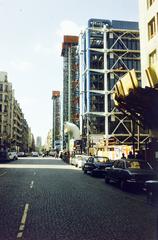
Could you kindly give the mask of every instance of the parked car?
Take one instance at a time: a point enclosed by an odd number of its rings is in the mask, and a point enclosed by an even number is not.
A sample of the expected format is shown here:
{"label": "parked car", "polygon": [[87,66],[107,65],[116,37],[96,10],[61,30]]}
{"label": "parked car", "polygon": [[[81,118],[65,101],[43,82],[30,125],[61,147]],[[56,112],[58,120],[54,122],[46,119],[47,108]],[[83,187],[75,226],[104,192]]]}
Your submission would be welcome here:
{"label": "parked car", "polygon": [[39,156],[38,152],[32,152],[32,157],[39,157]]}
{"label": "parked car", "polygon": [[143,188],[145,183],[145,181],[150,180],[156,179],[156,173],[152,168],[148,162],[142,160],[134,159],[121,159],[119,160],[115,160],[113,166],[105,169],[105,182],[108,183],[112,180],[113,181],[119,183],[122,190],[126,190],[128,186],[129,187],[133,185],[136,187],[140,187]]}
{"label": "parked car", "polygon": [[82,160],[82,155],[76,155],[72,157],[71,158],[71,164],[77,167],[78,165],[78,161],[81,160]]}
{"label": "parked car", "polygon": [[84,165],[90,156],[84,155],[82,155],[82,158],[77,160],[77,167],[82,168],[83,168]]}
{"label": "parked car", "polygon": [[48,156],[55,157],[56,151],[50,151],[48,154]]}
{"label": "parked car", "polygon": [[108,157],[92,156],[94,157],[89,157],[85,164],[83,165],[82,170],[85,172],[83,173],[88,173],[93,176],[104,176],[105,174],[105,168],[111,166],[112,166],[113,162],[108,159]]}
{"label": "parked car", "polygon": [[71,164],[76,166],[77,167],[82,168],[86,161],[89,157],[90,156],[84,155],[75,155],[75,156],[71,158]]}
{"label": "parked car", "polygon": [[13,161],[18,159],[18,157],[17,152],[8,152],[8,154],[9,160],[13,160]]}
{"label": "parked car", "polygon": [[0,153],[0,162],[4,162],[16,160],[18,159],[17,153],[15,152],[9,152],[6,150],[1,150]]}
{"label": "parked car", "polygon": [[18,157],[25,157],[25,153],[23,152],[19,152],[17,153]]}

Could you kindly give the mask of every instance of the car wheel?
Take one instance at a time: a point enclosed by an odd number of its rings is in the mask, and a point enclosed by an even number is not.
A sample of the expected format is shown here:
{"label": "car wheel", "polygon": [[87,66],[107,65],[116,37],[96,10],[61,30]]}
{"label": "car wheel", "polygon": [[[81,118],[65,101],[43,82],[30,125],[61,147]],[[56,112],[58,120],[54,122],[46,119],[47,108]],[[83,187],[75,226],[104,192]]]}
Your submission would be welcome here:
{"label": "car wheel", "polygon": [[90,173],[90,174],[93,178],[95,176],[95,172],[92,170]]}
{"label": "car wheel", "polygon": [[106,184],[110,183],[110,179],[106,176],[105,177],[105,183],[108,183]]}
{"label": "car wheel", "polygon": [[87,174],[87,170],[84,169],[83,172],[84,170],[84,174]]}
{"label": "car wheel", "polygon": [[126,183],[126,182],[122,180],[120,183],[120,187],[122,191],[126,191],[127,188]]}

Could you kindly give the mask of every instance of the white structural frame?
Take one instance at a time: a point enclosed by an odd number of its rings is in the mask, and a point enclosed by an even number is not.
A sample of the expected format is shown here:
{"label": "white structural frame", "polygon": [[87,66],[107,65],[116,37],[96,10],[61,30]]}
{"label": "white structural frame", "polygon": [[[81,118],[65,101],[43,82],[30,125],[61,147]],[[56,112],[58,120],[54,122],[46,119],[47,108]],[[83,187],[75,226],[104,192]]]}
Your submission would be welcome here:
{"label": "white structural frame", "polygon": [[[80,61],[80,65],[86,67],[80,67],[80,123],[82,127],[80,129],[82,136],[84,125],[83,120],[85,117],[87,124],[86,128],[87,142],[89,148],[89,139],[97,143],[99,140],[104,138],[107,147],[110,138],[114,138],[118,142],[121,144],[126,144],[130,142],[133,135],[132,128],[132,121],[129,120],[128,116],[124,116],[114,107],[109,111],[109,100],[112,96],[113,88],[108,89],[108,74],[113,74],[114,78],[118,80],[121,77],[125,74],[131,69],[126,65],[125,60],[126,59],[133,60],[140,62],[140,50],[134,49],[130,49],[124,44],[124,39],[139,40],[139,31],[130,29],[117,29],[110,27],[106,24],[101,27],[88,27],[85,32],[80,35],[79,47]],[[91,134],[90,129],[90,123],[91,116],[105,116],[105,130],[104,134]],[[104,112],[95,112],[90,110],[90,93],[94,93],[104,95]],[[90,90],[90,72],[96,72],[104,74],[104,90]],[[90,68],[90,51],[104,54],[104,69],[96,69]],[[90,32],[92,31],[101,32],[103,35],[103,48],[90,48]],[[148,138],[148,133],[140,133],[140,129],[138,126],[135,135],[134,140],[138,145],[144,143]],[[112,66],[108,69],[108,54],[114,55],[117,59]],[[112,46],[108,48],[108,44],[107,37],[108,34],[114,35],[116,39]],[[109,130],[109,122],[111,118],[118,122],[111,132]],[[121,49],[114,48],[119,41],[125,48]],[[126,133],[116,133],[121,126],[125,129]],[[119,69],[116,69],[116,65],[120,62],[123,67]],[[138,70],[136,69],[138,79],[140,79],[140,69]],[[129,55],[134,56],[130,59]],[[85,87],[85,81],[86,83],[86,90]],[[86,41],[86,47],[84,46]],[[86,97],[86,103],[85,100],[85,95]]]}

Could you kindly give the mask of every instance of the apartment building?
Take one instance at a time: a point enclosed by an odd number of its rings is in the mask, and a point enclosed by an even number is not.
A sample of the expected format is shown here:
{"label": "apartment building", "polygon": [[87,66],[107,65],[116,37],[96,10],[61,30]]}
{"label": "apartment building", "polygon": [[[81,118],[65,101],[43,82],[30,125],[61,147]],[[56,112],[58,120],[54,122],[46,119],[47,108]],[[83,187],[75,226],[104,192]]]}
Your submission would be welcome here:
{"label": "apartment building", "polygon": [[0,140],[1,144],[8,143],[12,138],[12,124],[11,124],[13,119],[11,102],[10,101],[12,97],[12,88],[11,83],[8,82],[7,72],[0,72]]}
{"label": "apartment building", "polygon": [[14,96],[14,91],[12,88],[12,84],[8,81],[8,77],[6,72],[0,72],[0,145],[9,148],[10,150],[23,151],[27,151],[28,149],[28,125],[21,108]]}
{"label": "apartment building", "polygon": [[133,137],[132,138],[133,127],[135,132],[135,138],[139,138],[139,142],[145,137],[138,132],[138,127],[133,125],[131,120],[116,109],[112,97],[113,87],[119,79],[131,69],[135,69],[137,77],[140,85],[140,49],[139,36],[138,23],[136,22],[96,19],[89,19],[87,28],[81,33],[79,43],[80,65],[80,128],[82,137],[86,139],[88,147],[104,139],[107,147],[110,143],[117,144],[132,145]]}
{"label": "apartment building", "polygon": [[156,0],[139,0],[139,10],[140,8],[139,15],[140,38],[141,46],[141,60],[142,80],[142,87],[149,86],[149,82],[145,71],[150,65],[150,67],[157,63],[158,57],[158,1]]}
{"label": "apartment building", "polygon": [[35,150],[35,141],[34,136],[31,131],[31,129],[29,126],[28,131],[28,152],[36,151]]}
{"label": "apartment building", "polygon": [[29,127],[27,122],[25,118],[24,117],[23,115],[22,122],[22,140],[21,151],[24,152],[29,152],[29,140],[28,142],[29,136]]}

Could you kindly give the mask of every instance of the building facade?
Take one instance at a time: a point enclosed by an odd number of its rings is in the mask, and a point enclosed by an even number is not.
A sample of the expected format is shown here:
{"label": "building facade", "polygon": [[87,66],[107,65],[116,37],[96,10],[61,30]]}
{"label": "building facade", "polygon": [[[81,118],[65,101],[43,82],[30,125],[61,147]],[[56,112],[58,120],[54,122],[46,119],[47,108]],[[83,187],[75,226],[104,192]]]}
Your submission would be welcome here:
{"label": "building facade", "polygon": [[48,151],[46,152],[52,151],[52,132],[51,128],[48,132],[44,146],[44,151]]}
{"label": "building facade", "polygon": [[8,81],[8,77],[6,72],[0,72],[0,145],[14,151],[28,151],[28,141],[29,130],[27,122],[24,117],[24,115],[20,106],[14,96],[14,91],[12,88],[12,84]]}
{"label": "building facade", "polygon": [[12,107],[11,103],[12,95],[12,87],[10,82],[9,84],[7,77],[7,73],[5,72],[0,72],[0,140],[2,145],[5,144],[9,144],[12,138],[12,120],[13,122]]}
{"label": "building facade", "polygon": [[157,63],[158,57],[158,1],[156,0],[139,0],[139,10],[140,8],[139,15],[140,36],[141,50],[141,60],[142,80],[142,87],[149,86],[149,82],[145,71],[148,67],[151,67]]}
{"label": "building facade", "polygon": [[87,142],[87,147],[92,146],[104,138],[104,142],[106,146],[113,144],[121,144],[132,145],[133,127],[135,132],[135,137],[144,140],[146,136],[140,134],[138,127],[133,125],[131,120],[116,109],[112,97],[113,87],[119,79],[131,69],[135,69],[137,77],[140,81],[140,45],[139,38],[138,23],[134,22],[96,19],[89,19],[87,29],[80,35],[79,47],[80,61],[80,127],[82,138],[85,138]]}
{"label": "building facade", "polygon": [[53,122],[52,131],[52,149],[55,149],[56,147],[56,143],[61,141],[61,110],[60,95],[60,91],[53,91],[52,93],[53,109],[53,120],[52,124]]}
{"label": "building facade", "polygon": [[[63,58],[63,118],[62,125],[63,127],[65,122],[69,122],[73,123],[79,127],[80,122],[79,119],[79,65],[78,44],[78,37],[76,36],[64,36],[64,40],[62,46],[62,52],[61,54]],[[64,137],[64,131],[62,131],[63,133],[63,145],[65,146],[66,139]]]}

